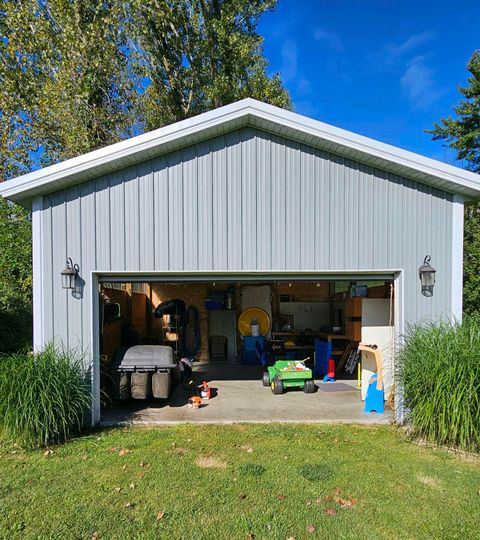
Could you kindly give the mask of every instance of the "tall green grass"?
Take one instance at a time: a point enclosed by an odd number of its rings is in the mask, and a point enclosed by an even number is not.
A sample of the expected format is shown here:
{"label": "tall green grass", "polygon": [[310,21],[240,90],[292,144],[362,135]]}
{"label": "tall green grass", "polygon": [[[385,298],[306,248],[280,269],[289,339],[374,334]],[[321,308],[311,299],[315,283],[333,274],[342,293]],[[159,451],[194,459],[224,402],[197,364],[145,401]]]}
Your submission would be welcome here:
{"label": "tall green grass", "polygon": [[86,412],[90,404],[90,391],[81,357],[74,353],[62,350],[51,344],[36,354],[20,353],[0,357],[0,431],[4,437],[29,447],[42,446],[62,441],[81,430]]}
{"label": "tall green grass", "polygon": [[403,386],[410,430],[412,435],[435,444],[450,446],[473,452],[480,451],[480,318],[466,317],[462,323],[452,323],[442,322],[425,326],[412,326],[407,333],[405,345],[400,353],[400,382]]}

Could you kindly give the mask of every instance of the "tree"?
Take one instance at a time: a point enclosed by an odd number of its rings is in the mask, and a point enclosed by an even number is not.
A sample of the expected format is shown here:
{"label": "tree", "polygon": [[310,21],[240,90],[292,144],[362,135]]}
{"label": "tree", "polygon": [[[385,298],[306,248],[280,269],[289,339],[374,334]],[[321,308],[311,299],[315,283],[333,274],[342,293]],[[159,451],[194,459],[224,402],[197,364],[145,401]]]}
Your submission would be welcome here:
{"label": "tree", "polygon": [[11,352],[31,345],[32,331],[32,282],[31,259],[31,226],[29,212],[0,198],[0,348],[0,352]]}
{"label": "tree", "polygon": [[[118,140],[127,133],[131,120],[129,113],[132,106],[129,100],[133,84],[128,77],[126,54],[122,53],[122,37],[117,22],[119,9],[115,1],[93,0],[87,2],[64,0],[39,1],[35,0],[0,0],[0,181],[7,180],[41,165],[47,165],[94,149]],[[0,351],[11,351],[31,344],[32,320],[31,222],[28,211],[1,199],[0,204],[0,325],[1,329]]]}
{"label": "tree", "polygon": [[290,99],[278,76],[269,77],[262,49],[262,37],[255,32],[261,15],[275,6],[275,0],[112,0],[0,0],[0,155],[0,178],[6,179],[40,165],[45,166],[99,148],[143,131],[157,128],[248,96],[284,107],[290,107]]}
{"label": "tree", "polygon": [[[119,23],[123,9],[116,0],[47,0],[0,0],[2,7],[0,11],[0,28],[3,38],[0,42],[0,82],[7,85],[0,92],[0,113],[10,125],[10,137],[1,141],[1,154],[11,159],[13,149],[22,149],[21,160],[23,167],[46,165],[81,154],[116,141],[128,135],[132,120],[130,113],[132,108],[133,82],[128,76],[127,55],[124,48],[125,42]],[[11,174],[8,164],[0,171],[7,180]],[[31,162],[31,150],[38,152],[35,163]]]}
{"label": "tree", "polygon": [[263,40],[256,30],[260,18],[265,12],[274,8],[277,0],[198,0],[154,1],[130,0],[127,26],[130,37],[131,57],[135,73],[149,83],[145,91],[140,97],[140,117],[148,130],[207,111],[246,97],[252,97],[285,108],[291,108],[290,97],[283,87],[279,75],[269,77],[262,47]]}
{"label": "tree", "polygon": [[[457,151],[457,159],[465,163],[466,168],[474,172],[480,173],[480,50],[476,50],[467,64],[470,75],[467,81],[467,86],[458,88],[463,97],[454,108],[455,118],[449,117],[441,120],[441,124],[435,122],[433,130],[429,130],[435,140],[444,140],[447,146]],[[469,313],[480,312],[480,203],[476,203],[465,206],[464,253],[464,312]]]}
{"label": "tree", "polygon": [[[269,77],[262,49],[262,38],[256,31],[260,17],[276,5],[274,0],[0,0],[0,182],[39,167],[47,165],[93,150],[147,130],[157,128],[248,96],[284,107],[291,107],[290,99],[277,74]],[[30,339],[31,325],[25,330],[25,317],[31,317],[31,232],[28,211],[0,200],[0,327],[24,329],[6,345],[0,343],[0,350],[22,345]],[[18,316],[19,324],[10,322]]]}

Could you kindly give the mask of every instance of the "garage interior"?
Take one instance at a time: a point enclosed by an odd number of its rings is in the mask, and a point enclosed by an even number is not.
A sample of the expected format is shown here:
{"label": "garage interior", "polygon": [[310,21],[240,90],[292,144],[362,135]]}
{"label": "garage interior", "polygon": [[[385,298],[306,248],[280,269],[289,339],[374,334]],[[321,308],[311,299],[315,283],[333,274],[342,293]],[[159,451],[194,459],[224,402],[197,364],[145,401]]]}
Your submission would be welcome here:
{"label": "garage interior", "polygon": [[[393,396],[394,330],[394,280],[329,280],[234,281],[194,281],[104,282],[100,284],[100,330],[102,423],[137,423],[265,421],[340,421],[382,422],[390,419]],[[175,365],[183,365],[181,358],[192,358],[194,386],[185,385],[188,371],[172,370],[168,395],[156,400],[148,390],[143,396],[134,395],[132,378],[130,394],[120,400],[118,389],[122,360],[134,346],[159,346],[170,347]],[[280,396],[262,385],[263,373],[278,360],[288,360],[312,371],[316,389],[312,395],[295,388],[283,388]],[[378,370],[373,355],[358,352],[359,342],[375,345],[380,353],[386,414],[364,414],[364,401],[371,376]],[[211,389],[210,400],[202,399],[199,410],[192,406],[191,395],[202,397],[200,390],[204,380]]]}

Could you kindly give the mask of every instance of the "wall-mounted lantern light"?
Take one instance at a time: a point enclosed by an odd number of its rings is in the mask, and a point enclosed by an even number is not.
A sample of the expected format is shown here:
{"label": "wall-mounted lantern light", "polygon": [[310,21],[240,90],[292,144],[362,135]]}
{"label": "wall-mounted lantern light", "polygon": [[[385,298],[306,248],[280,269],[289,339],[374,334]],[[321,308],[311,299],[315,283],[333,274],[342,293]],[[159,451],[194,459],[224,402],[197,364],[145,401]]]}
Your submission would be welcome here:
{"label": "wall-mounted lantern light", "polygon": [[435,283],[435,279],[436,269],[430,264],[431,258],[428,254],[424,260],[423,265],[419,267],[419,276],[421,283],[421,292],[423,296],[429,297],[433,297],[433,290]]}
{"label": "wall-mounted lantern light", "polygon": [[66,260],[66,268],[61,272],[62,282],[62,288],[71,290],[75,289],[76,284],[76,280],[79,272],[79,268],[78,264],[73,264],[72,260],[69,256]]}

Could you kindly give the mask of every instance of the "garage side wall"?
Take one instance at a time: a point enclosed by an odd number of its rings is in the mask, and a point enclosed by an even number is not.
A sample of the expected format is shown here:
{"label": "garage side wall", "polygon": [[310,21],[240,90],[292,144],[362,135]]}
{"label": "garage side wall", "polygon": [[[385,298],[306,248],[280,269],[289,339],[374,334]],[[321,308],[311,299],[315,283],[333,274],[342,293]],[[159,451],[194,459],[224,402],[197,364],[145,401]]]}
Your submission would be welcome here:
{"label": "garage side wall", "polygon": [[[447,193],[253,128],[245,128],[43,197],[34,208],[34,235],[41,240],[41,257],[36,263],[41,275],[36,280],[36,311],[43,316],[35,334],[36,346],[54,337],[61,339],[66,345],[88,351],[91,344],[91,271],[104,271],[217,271],[342,271],[404,269],[404,319],[411,322],[450,315],[452,307],[452,246],[453,196]],[[67,255],[79,264],[84,286],[79,299],[62,289],[60,277]],[[421,296],[417,271],[427,253],[438,271],[434,297],[429,299]]]}

